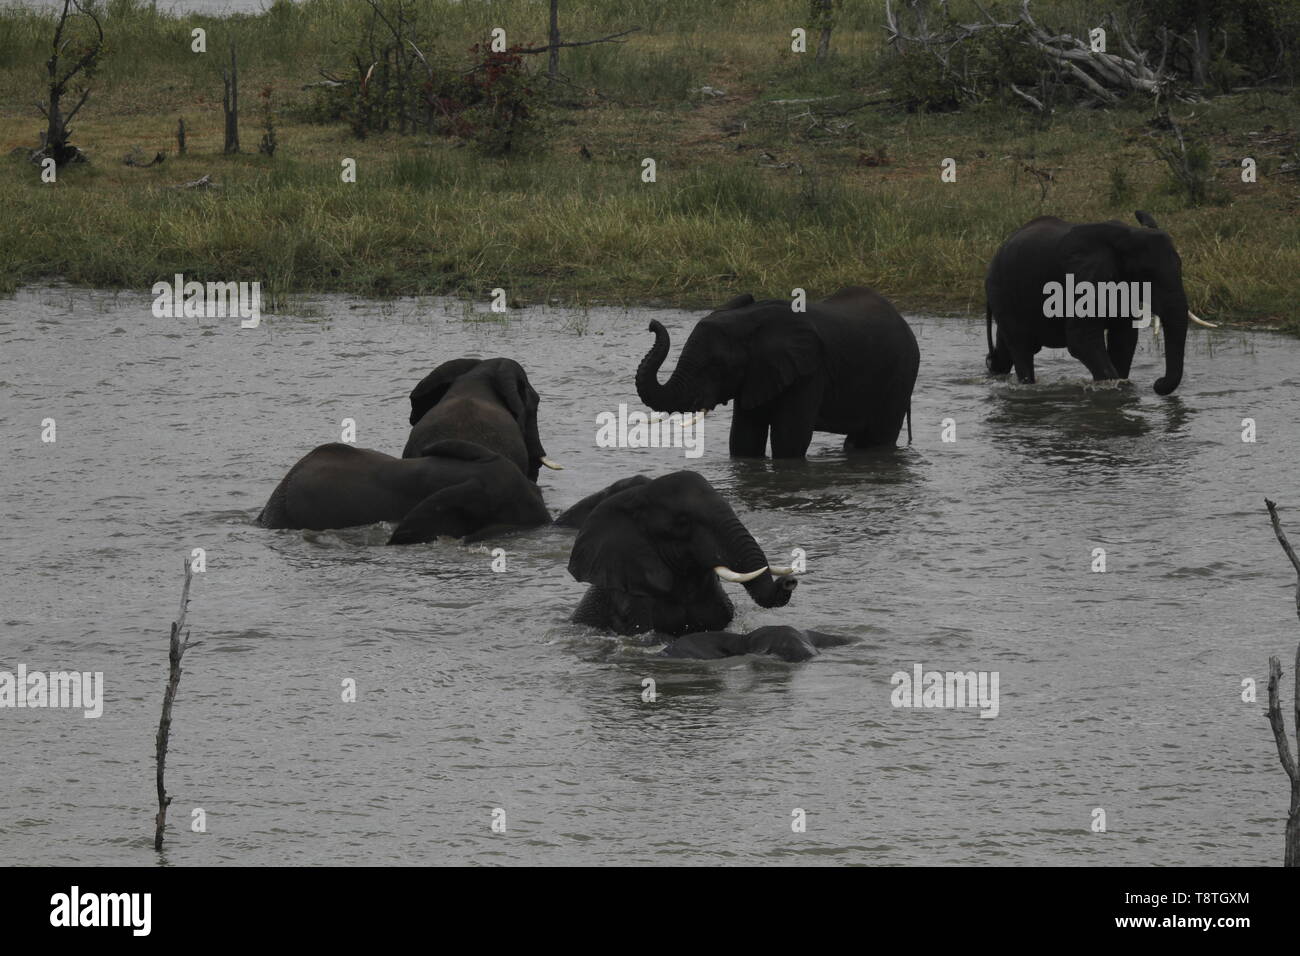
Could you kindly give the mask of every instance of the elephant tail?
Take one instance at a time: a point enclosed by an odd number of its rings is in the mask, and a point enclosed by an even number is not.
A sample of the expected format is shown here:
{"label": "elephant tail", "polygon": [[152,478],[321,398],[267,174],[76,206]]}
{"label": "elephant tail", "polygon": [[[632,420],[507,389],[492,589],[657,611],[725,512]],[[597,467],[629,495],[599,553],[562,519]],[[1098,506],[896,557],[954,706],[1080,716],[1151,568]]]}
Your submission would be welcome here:
{"label": "elephant tail", "polygon": [[912,430],[910,400],[910,398],[906,416],[908,435],[908,444],[910,447],[913,439]]}
{"label": "elephant tail", "polygon": [[992,332],[992,315],[991,302],[986,300],[986,335],[988,346],[989,354],[992,355],[994,351],[994,346]]}

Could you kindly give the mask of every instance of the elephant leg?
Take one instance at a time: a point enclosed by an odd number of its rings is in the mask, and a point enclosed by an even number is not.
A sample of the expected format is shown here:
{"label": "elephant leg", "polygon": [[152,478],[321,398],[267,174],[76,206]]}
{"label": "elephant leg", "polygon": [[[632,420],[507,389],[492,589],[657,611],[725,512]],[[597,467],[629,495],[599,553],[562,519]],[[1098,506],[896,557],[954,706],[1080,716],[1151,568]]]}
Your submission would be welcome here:
{"label": "elephant leg", "polygon": [[1107,334],[1107,351],[1110,359],[1119,378],[1128,379],[1132,361],[1137,345],[1140,331],[1132,326],[1131,322],[1126,322],[1119,328],[1112,327]]}
{"label": "elephant leg", "polygon": [[1007,342],[1019,383],[1032,385],[1035,381],[1034,362],[1035,349],[1024,343],[1014,343]]}
{"label": "elephant leg", "polygon": [[772,458],[805,458],[817,421],[817,416],[823,393],[823,384],[820,378],[813,376],[783,393],[770,408]]}
{"label": "elephant leg", "polygon": [[895,446],[907,415],[910,403],[910,389],[906,395],[900,390],[894,390],[879,406],[870,410],[867,422],[862,428],[847,435],[844,444],[845,450],[874,448]]}
{"label": "elephant leg", "polygon": [[1104,326],[1095,319],[1083,319],[1067,329],[1067,344],[1069,353],[1085,365],[1097,381],[1114,379],[1119,377],[1106,350]]}
{"label": "elephant leg", "polygon": [[764,458],[766,453],[769,425],[768,409],[746,410],[737,407],[734,411],[729,440],[729,450],[731,457]]}
{"label": "elephant leg", "polygon": [[991,375],[1005,375],[1011,371],[1013,363],[1012,353],[1000,327],[996,333],[994,350],[986,356],[986,367]]}

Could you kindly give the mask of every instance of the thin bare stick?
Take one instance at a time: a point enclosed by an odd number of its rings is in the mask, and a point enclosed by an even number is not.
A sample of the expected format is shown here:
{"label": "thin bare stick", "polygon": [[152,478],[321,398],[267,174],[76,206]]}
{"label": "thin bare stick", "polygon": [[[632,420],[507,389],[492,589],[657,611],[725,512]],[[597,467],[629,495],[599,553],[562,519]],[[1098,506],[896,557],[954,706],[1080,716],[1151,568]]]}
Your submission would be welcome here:
{"label": "thin bare stick", "polygon": [[[1268,717],[1282,766],[1291,783],[1291,799],[1285,833],[1286,837],[1284,863],[1286,867],[1300,867],[1300,770],[1290,748],[1280,701],[1281,664],[1278,658],[1272,655],[1269,659],[1268,693],[1269,697]],[[1265,501],[1276,536],[1297,574],[1297,614],[1300,615],[1300,561],[1280,525],[1275,503],[1266,497]],[[1297,752],[1300,753],[1300,648],[1298,646],[1294,664],[1295,683],[1294,688],[1294,717],[1297,729]]]}
{"label": "thin bare stick", "polygon": [[190,643],[188,630],[183,634],[193,573],[191,560],[187,558],[184,564],[185,575],[178,616],[171,626],[169,653],[169,679],[165,693],[160,721],[156,739],[156,780],[159,809],[155,819],[154,847],[157,852],[162,850],[166,820],[166,812],[172,798],[167,795],[164,782],[165,766],[172,715],[172,709],[182,672],[181,663],[185,651],[201,642]]}
{"label": "thin bare stick", "polygon": [[515,49],[510,52],[517,54],[533,54],[546,53],[553,49],[579,47],[610,42],[622,43],[627,41],[620,39],[632,33],[640,31],[641,27],[635,27],[607,36],[591,40],[558,42],[553,46],[549,44],[545,46]]}

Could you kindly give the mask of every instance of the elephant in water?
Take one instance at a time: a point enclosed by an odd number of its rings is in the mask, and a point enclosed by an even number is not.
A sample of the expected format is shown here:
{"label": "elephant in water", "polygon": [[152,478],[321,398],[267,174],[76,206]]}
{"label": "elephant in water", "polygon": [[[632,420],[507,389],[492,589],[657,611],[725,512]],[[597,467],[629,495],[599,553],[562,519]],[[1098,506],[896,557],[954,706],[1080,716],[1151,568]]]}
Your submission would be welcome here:
{"label": "elephant in water", "polygon": [[731,457],[765,457],[770,432],[773,458],[804,458],[814,430],[846,435],[845,448],[893,447],[906,418],[910,436],[910,401],[919,366],[919,350],[914,334],[890,302],[870,289],[851,286],[820,302],[807,304],[807,312],[795,312],[788,300],[755,301],[749,293],[733,299],[696,323],[667,382],[659,383],[657,374],[671,347],[668,332],[656,319],[649,324],[656,341],[636,370],[637,393],[646,405],[663,413],[708,410],[735,399],[729,443]]}
{"label": "elephant in water", "polygon": [[765,626],[745,634],[726,632],[708,632],[688,634],[675,640],[661,651],[661,656],[676,658],[709,660],[751,654],[766,654],[791,662],[805,661],[818,655],[823,647],[840,646],[854,642],[852,638],[811,631],[801,631],[789,626]]}
{"label": "elephant in water", "polygon": [[539,398],[519,363],[507,358],[480,359],[462,358],[442,363],[420,382],[410,394],[412,427],[402,458],[424,456],[435,442],[451,439],[473,442],[499,454],[515,464],[532,481],[536,482],[541,465],[556,469],[560,467],[547,458],[539,437],[537,419]]}
{"label": "elephant in water", "polygon": [[557,526],[575,529],[581,528],[593,510],[607,498],[623,491],[649,483],[651,479],[641,474],[617,481],[603,489],[586,497],[560,514],[553,523]]}
{"label": "elephant in water", "polygon": [[365,525],[383,521],[398,523],[388,544],[420,543],[444,536],[476,540],[500,530],[549,524],[550,517],[538,488],[504,457],[470,442],[450,440],[430,444],[424,457],[403,459],[337,442],[320,446],[298,461],[276,487],[257,521],[267,528],[330,529]]}
{"label": "elephant in water", "polygon": [[753,601],[767,608],[786,606],[796,585],[792,569],[770,566],[763,552],[724,499],[698,472],[680,471],[649,481],[632,481],[631,486],[605,496],[585,517],[573,546],[568,567],[573,578],[591,584],[571,620],[626,635],[652,630],[675,636],[724,628],[734,615],[734,608],[718,579],[743,584]]}
{"label": "elephant in water", "polygon": [[[1008,374],[1013,366],[1021,383],[1034,383],[1034,356],[1044,347],[1065,348],[1088,368],[1095,380],[1128,379],[1140,332],[1132,323],[1141,316],[1133,297],[1134,284],[1149,283],[1151,301],[1144,304],[1166,329],[1165,372],[1153,385],[1159,395],[1170,395],[1180,384],[1184,370],[1184,353],[1189,320],[1214,328],[1190,312],[1182,278],[1181,260],[1170,238],[1146,212],[1137,211],[1138,227],[1115,221],[1077,225],[1052,216],[1037,217],[1013,233],[997,251],[986,273],[986,365],[991,374]],[[1058,315],[1049,298],[1053,282],[1070,301],[1059,303],[1069,309]],[[1076,306],[1075,288],[1092,302],[1080,311]],[[997,322],[996,343],[992,329]]]}

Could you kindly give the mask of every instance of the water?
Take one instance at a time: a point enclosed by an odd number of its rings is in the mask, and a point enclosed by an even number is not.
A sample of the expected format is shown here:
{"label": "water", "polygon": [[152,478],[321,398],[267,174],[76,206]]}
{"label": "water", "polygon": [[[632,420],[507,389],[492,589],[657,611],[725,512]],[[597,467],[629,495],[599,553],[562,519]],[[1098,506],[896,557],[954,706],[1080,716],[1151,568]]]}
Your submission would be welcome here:
{"label": "water", "polygon": [[[1093,388],[1064,351],[1040,354],[1040,386],[1017,387],[983,378],[983,323],[911,316],[923,352],[911,449],[848,461],[834,436],[816,436],[808,463],[784,467],[726,458],[727,407],[707,419],[705,456],[689,463],[674,449],[597,449],[595,415],[636,399],[631,379],[654,314],[674,333],[670,367],[694,316],[675,312],[526,310],[494,322],[449,302],[315,299],[250,331],[233,320],[154,319],[149,296],[35,289],[0,302],[0,396],[6,524],[0,556],[0,669],[104,671],[107,691],[101,719],[66,710],[0,710],[5,756],[0,781],[0,858],[7,863],[152,863],[153,749],[184,554],[205,547],[209,570],[195,579],[189,620],[199,645],[186,656],[167,769],[172,805],[166,864],[524,863],[1233,864],[1280,862],[1287,786],[1264,715],[1267,656],[1292,657],[1297,641],[1292,572],[1274,540],[1261,497],[1279,498],[1294,538],[1300,539],[1295,450],[1300,434],[1300,342],[1268,334],[1193,331],[1186,380],[1174,398],[1150,391],[1160,360],[1145,332],[1131,386]],[[774,562],[804,547],[809,569],[787,609],[760,610],[736,587],[738,630],[782,622],[861,638],[802,666],[751,658],[708,663],[653,660],[652,649],[565,623],[585,589],[564,571],[573,533],[549,528],[469,547],[448,543],[385,549],[382,528],[318,533],[262,530],[251,523],[287,467],[354,417],[360,445],[399,453],[407,434],[407,391],[437,362],[463,354],[518,356],[541,395],[542,439],[566,471],[542,473],[543,491],[554,512],[622,476],[694,467],[721,489]],[[1000,672],[1000,714],[891,708],[890,675],[913,667]],[[1260,703],[1240,701],[1243,678],[1260,682]],[[1107,549],[1107,573],[1089,573],[1094,547]],[[1240,441],[1242,418],[1257,419],[1258,443]],[[57,419],[57,443],[38,440],[44,418]],[[1095,807],[1106,810],[1108,833],[1088,831]],[[489,570],[496,545],[509,553],[506,573]],[[193,808],[205,810],[208,833],[189,831]],[[657,681],[659,701],[641,702],[643,678]],[[356,679],[359,701],[341,702],[343,679]],[[491,832],[493,808],[506,810],[507,833]],[[807,833],[791,832],[793,809],[807,811]],[[941,443],[942,419],[955,420],[957,442]]]}

